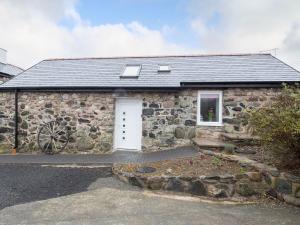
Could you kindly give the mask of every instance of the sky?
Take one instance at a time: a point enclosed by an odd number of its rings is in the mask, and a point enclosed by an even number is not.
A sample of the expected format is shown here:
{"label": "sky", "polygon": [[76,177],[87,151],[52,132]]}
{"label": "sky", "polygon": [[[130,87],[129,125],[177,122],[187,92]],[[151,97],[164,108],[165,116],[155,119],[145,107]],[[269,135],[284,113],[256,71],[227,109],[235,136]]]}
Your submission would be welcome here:
{"label": "sky", "polygon": [[53,58],[96,57],[120,56],[159,55],[198,54],[218,54],[251,53],[265,52],[274,54],[283,61],[300,70],[300,0],[294,0],[156,0],[112,0],[108,1],[100,0],[0,0],[0,47],[8,51],[7,62],[23,67],[25,69],[44,59]]}

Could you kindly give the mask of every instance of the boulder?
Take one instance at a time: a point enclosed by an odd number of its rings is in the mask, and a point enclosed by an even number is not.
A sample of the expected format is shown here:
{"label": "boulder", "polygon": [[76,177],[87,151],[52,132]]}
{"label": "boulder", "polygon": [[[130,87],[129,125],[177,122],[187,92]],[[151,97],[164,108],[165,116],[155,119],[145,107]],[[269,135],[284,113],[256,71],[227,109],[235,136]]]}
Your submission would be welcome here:
{"label": "boulder", "polygon": [[144,108],[142,114],[145,116],[151,116],[155,113],[154,112],[153,108],[146,108],[145,110]]}
{"label": "boulder", "polygon": [[296,198],[300,198],[300,188],[297,188],[299,189],[295,191],[295,196]]}
{"label": "boulder", "polygon": [[187,132],[187,138],[190,139],[194,138],[196,135],[196,129],[194,128],[189,128]]}
{"label": "boulder", "polygon": [[174,134],[177,139],[183,139],[185,137],[185,133],[184,128],[180,127],[176,127],[178,128],[175,128],[175,134]]}
{"label": "boulder", "polygon": [[289,195],[283,194],[283,196],[282,196],[284,200],[284,201],[288,203],[299,207],[300,205],[300,198],[297,198]]}
{"label": "boulder", "polygon": [[201,177],[201,180],[203,180],[203,182],[208,183],[215,183],[219,182],[220,178],[220,176],[216,175],[208,175],[210,176],[205,176]]}
{"label": "boulder", "polygon": [[268,195],[274,198],[277,198],[277,192],[272,188],[266,191],[267,196]]}
{"label": "boulder", "polygon": [[13,129],[12,128],[4,127],[0,127],[0,133],[13,133]]}
{"label": "boulder", "polygon": [[196,121],[194,120],[185,120],[185,126],[196,126]]}
{"label": "boulder", "polygon": [[161,177],[151,177],[147,179],[147,183],[149,188],[153,190],[158,190],[162,189],[164,181],[165,180]]}
{"label": "boulder", "polygon": [[242,196],[247,197],[257,194],[253,187],[250,184],[246,183],[239,183],[236,188],[236,192]]}
{"label": "boulder", "polygon": [[247,172],[246,174],[251,181],[260,182],[262,179],[261,173],[259,172]]}
{"label": "boulder", "polygon": [[280,179],[277,179],[275,190],[280,193],[287,194],[291,194],[292,192],[292,187],[291,183],[284,179],[278,178]]}
{"label": "boulder", "polygon": [[106,142],[102,142],[100,146],[101,150],[103,153],[108,152],[110,151],[112,147],[110,143]]}
{"label": "boulder", "polygon": [[180,180],[176,179],[178,178],[173,177],[171,178],[170,178],[167,182],[165,186],[165,190],[180,192],[183,192],[184,190],[184,186]]}
{"label": "boulder", "polygon": [[78,122],[81,123],[90,123],[90,120],[82,118],[78,118]]}
{"label": "boulder", "polygon": [[129,176],[131,177],[128,177],[128,182],[133,185],[136,186],[143,188],[145,185],[143,181],[137,177],[133,176]]}
{"label": "boulder", "polygon": [[206,189],[204,185],[200,180],[195,180],[197,181],[193,181],[189,184],[191,184],[189,189],[188,192],[194,195],[197,195],[202,196],[206,195]]}
{"label": "boulder", "polygon": [[149,108],[159,108],[159,105],[155,103],[153,103],[153,102],[149,104]]}
{"label": "boulder", "polygon": [[235,177],[232,175],[231,175],[227,174],[229,175],[224,175],[220,176],[220,182],[223,183],[231,184],[235,182]]}
{"label": "boulder", "polygon": [[246,147],[237,148],[234,150],[236,153],[251,154],[255,154],[257,153],[256,149],[255,149],[250,146],[251,147],[247,146],[248,147],[244,146]]}
{"label": "boulder", "polygon": [[219,188],[213,185],[208,185],[207,188],[207,192],[208,196],[216,198],[223,198],[228,197],[227,193],[225,192],[227,191],[221,188]]}

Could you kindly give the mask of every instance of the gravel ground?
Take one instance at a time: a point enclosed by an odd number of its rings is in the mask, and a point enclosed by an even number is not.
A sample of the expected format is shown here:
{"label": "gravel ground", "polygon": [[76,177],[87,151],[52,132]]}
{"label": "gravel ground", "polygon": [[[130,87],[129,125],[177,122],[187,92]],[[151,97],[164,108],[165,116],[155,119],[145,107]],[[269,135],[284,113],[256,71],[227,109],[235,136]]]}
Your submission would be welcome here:
{"label": "gravel ground", "polygon": [[81,167],[83,168],[75,167],[60,167],[46,166],[34,164],[13,164],[1,165],[0,163],[0,210],[8,206],[34,201],[47,199],[81,192],[86,191],[89,186],[99,178],[111,176],[111,167],[99,167],[93,168]]}

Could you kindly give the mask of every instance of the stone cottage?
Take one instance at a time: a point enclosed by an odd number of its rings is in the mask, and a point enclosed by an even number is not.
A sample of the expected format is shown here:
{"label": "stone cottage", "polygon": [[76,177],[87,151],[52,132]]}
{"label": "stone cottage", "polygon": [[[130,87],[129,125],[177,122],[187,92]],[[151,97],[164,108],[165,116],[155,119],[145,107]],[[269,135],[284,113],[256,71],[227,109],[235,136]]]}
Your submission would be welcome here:
{"label": "stone cottage", "polygon": [[[249,107],[259,107],[269,104],[279,90],[283,82],[292,83],[300,81],[300,73],[270,54],[239,54],[231,55],[166,56],[148,57],[83,58],[79,59],[55,59],[45,60],[35,65],[18,76],[2,85],[0,91],[0,139],[2,143],[7,145],[17,142],[19,152],[32,151],[39,151],[37,143],[37,134],[42,124],[47,120],[59,119],[71,132],[71,137],[65,151],[70,152],[87,152],[100,153],[118,150],[145,151],[152,151],[186,145],[190,144],[190,140],[196,136],[218,138],[222,133],[235,134],[246,133],[247,122],[243,116],[243,110]],[[16,114],[18,119],[13,119]]]}
{"label": "stone cottage", "polygon": [[22,72],[24,70],[18,67],[7,63],[6,59],[7,53],[8,52],[4,49],[0,48],[0,85],[5,82]]}

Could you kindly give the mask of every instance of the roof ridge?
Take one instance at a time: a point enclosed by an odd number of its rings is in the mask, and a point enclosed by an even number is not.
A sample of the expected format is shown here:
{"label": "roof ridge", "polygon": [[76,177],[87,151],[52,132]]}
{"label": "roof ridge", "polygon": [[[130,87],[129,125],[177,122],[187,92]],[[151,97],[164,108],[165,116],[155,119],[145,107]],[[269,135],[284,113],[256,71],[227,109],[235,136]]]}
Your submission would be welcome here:
{"label": "roof ridge", "polygon": [[45,59],[42,61],[47,61],[66,60],[81,60],[100,59],[114,59],[133,58],[159,58],[178,57],[201,57],[220,56],[240,56],[259,55],[272,55],[269,53],[230,53],[226,54],[185,54],[179,55],[181,54],[175,55],[161,55],[135,56],[121,56],[101,57],[81,57],[75,58],[77,57],[71,58],[53,58]]}
{"label": "roof ridge", "polygon": [[19,69],[23,70],[24,72],[24,69],[18,66],[8,63],[4,64],[7,65],[8,65],[16,67]]}

